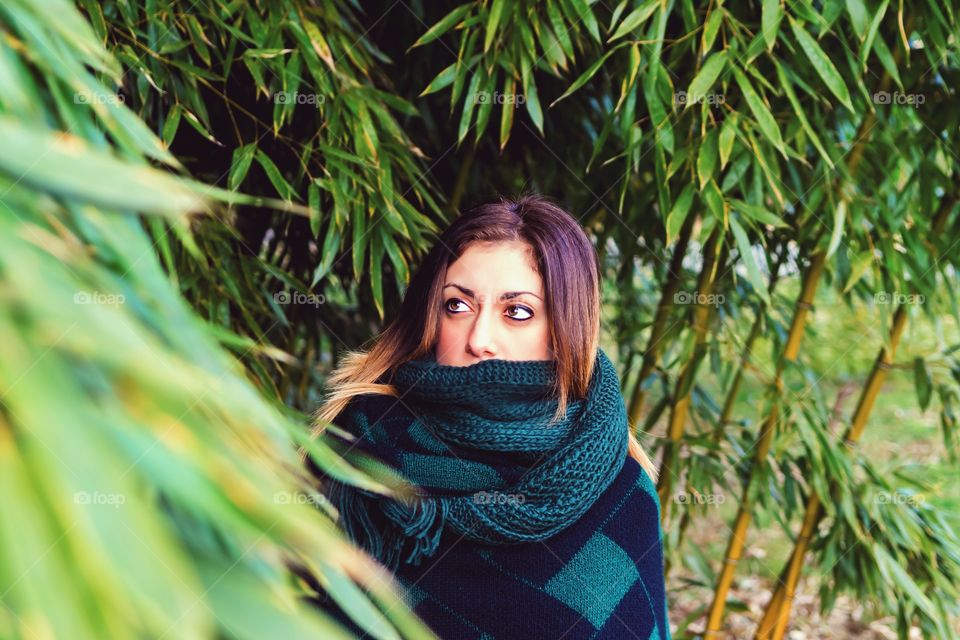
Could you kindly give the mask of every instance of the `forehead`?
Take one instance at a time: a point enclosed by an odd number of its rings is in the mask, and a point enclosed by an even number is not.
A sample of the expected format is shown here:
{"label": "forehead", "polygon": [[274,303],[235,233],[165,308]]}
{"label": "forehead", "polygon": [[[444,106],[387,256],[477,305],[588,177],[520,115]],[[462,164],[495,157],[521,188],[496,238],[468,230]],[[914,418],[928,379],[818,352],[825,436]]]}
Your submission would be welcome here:
{"label": "forehead", "polygon": [[541,293],[542,279],[535,267],[535,260],[532,249],[529,244],[519,241],[493,243],[487,242],[479,242],[469,245],[457,259],[447,267],[446,282],[452,282],[479,291],[527,290],[536,293]]}

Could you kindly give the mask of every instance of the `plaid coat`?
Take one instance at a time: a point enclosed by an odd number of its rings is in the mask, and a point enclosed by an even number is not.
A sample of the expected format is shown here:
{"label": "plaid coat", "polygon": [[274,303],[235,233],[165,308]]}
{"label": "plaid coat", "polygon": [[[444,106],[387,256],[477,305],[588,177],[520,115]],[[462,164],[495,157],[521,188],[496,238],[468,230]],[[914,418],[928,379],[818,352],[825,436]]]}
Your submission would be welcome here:
{"label": "plaid coat", "polygon": [[[634,459],[627,457],[616,479],[581,518],[546,541],[504,545],[479,544],[446,529],[443,533],[438,551],[418,565],[401,564],[395,575],[412,610],[442,639],[548,639],[552,640],[615,639],[665,640],[671,638],[667,618],[659,500],[651,478]],[[382,428],[403,408],[384,397],[382,404],[377,400],[350,406],[359,410],[360,430]],[[328,600],[319,604],[359,637],[368,637]],[[416,443],[401,443],[415,449]],[[359,426],[353,421],[351,431]]]}

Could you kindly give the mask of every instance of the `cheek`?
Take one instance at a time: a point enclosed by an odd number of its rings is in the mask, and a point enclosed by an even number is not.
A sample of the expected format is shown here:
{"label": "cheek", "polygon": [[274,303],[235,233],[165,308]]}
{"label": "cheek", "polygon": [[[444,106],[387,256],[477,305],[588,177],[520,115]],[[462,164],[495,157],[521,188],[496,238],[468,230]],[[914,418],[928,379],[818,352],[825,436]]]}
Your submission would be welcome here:
{"label": "cheek", "polygon": [[451,321],[451,319],[444,314],[441,317],[439,325],[439,332],[438,341],[441,347],[449,345],[457,340],[461,331],[458,327],[458,323]]}
{"label": "cheek", "polygon": [[533,320],[534,325],[529,328],[529,333],[524,339],[526,346],[529,349],[528,358],[537,360],[550,358],[550,348],[549,346],[551,334],[550,325],[548,319],[542,314]]}

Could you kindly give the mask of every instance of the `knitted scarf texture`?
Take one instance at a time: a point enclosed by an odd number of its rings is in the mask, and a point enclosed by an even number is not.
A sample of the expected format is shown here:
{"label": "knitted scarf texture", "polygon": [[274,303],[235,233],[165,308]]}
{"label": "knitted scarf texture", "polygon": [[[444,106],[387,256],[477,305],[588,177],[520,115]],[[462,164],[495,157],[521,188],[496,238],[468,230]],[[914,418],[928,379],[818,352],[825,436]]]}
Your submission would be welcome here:
{"label": "knitted scarf texture", "polygon": [[545,540],[577,521],[612,483],[625,463],[627,444],[627,417],[616,370],[604,351],[599,348],[586,397],[569,401],[563,418],[552,422],[558,407],[554,361],[511,361],[493,358],[468,366],[441,365],[431,358],[407,361],[397,368],[392,381],[401,395],[390,402],[406,410],[389,412],[388,418],[371,415],[368,395],[355,397],[335,422],[358,439],[352,445],[393,467],[416,488],[414,499],[391,499],[336,481],[330,482],[326,494],[340,514],[340,524],[350,537],[385,565],[395,569],[401,561],[416,565],[436,552],[444,530],[483,544],[502,545]]}

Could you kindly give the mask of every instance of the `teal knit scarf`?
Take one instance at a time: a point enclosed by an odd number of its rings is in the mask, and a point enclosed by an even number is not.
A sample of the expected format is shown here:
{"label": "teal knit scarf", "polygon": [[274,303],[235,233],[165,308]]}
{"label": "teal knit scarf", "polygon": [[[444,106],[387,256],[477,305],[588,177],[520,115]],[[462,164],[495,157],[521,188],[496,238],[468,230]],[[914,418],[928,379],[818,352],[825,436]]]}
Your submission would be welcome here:
{"label": "teal knit scarf", "polygon": [[462,367],[441,365],[432,359],[411,360],[398,366],[392,381],[401,395],[398,403],[408,410],[371,425],[363,402],[350,404],[337,423],[353,433],[365,450],[391,466],[414,485],[417,495],[411,500],[388,499],[334,480],[326,492],[340,514],[340,524],[351,538],[392,569],[401,560],[416,564],[435,553],[445,528],[482,544],[508,544],[544,540],[577,521],[612,482],[625,461],[627,446],[627,418],[616,369],[603,351],[599,350],[586,397],[569,401],[564,418],[551,424],[559,403],[553,388],[555,369],[553,361],[513,361],[493,359]]}

